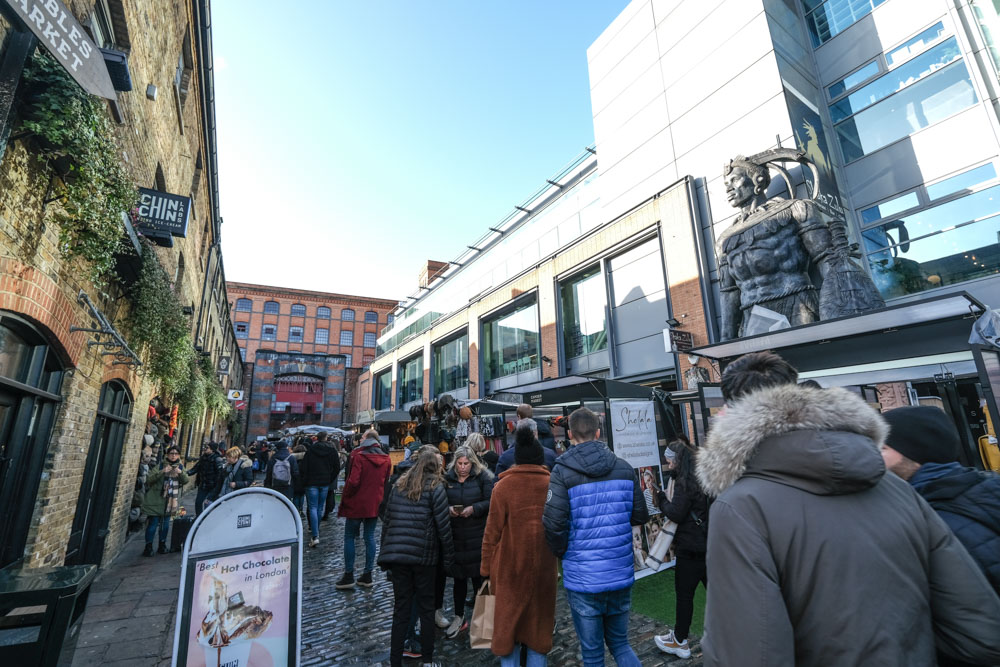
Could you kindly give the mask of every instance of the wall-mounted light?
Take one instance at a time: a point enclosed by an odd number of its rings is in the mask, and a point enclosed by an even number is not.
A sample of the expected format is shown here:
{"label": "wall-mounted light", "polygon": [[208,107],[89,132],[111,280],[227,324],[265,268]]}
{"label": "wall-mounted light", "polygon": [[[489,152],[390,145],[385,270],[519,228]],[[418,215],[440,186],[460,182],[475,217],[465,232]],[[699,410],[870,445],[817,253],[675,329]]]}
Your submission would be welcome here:
{"label": "wall-mounted light", "polygon": [[681,322],[675,318],[671,317],[666,320],[666,323],[671,327],[677,327],[681,326]]}
{"label": "wall-mounted light", "polygon": [[148,84],[146,91],[146,97],[150,100],[154,101],[157,99],[157,95],[158,91],[156,86],[152,84]]}
{"label": "wall-mounted light", "polygon": [[552,364],[552,360],[547,356],[544,355],[541,357],[542,361],[546,363],[546,365],[551,366]]}

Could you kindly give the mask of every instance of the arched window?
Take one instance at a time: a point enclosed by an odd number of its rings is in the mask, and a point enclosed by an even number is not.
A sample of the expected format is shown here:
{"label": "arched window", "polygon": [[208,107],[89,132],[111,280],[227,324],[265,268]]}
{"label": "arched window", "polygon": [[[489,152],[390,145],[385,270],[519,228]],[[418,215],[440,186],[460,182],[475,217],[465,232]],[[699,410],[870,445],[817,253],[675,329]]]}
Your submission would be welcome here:
{"label": "arched window", "polygon": [[378,313],[375,311],[367,311],[365,314],[365,323],[378,323]]}
{"label": "arched window", "polygon": [[103,556],[118,478],[124,439],[131,418],[132,398],[126,386],[118,381],[110,381],[102,386],[74,520],[67,546],[66,565],[91,563],[100,564]]}
{"label": "arched window", "polygon": [[280,306],[278,302],[274,301],[267,301],[264,305],[264,314],[280,314]]}
{"label": "arched window", "polygon": [[341,312],[341,320],[346,321],[355,321],[355,311],[351,309],[343,309]]}
{"label": "arched window", "polygon": [[245,298],[240,298],[236,300],[235,310],[239,311],[243,311],[250,312],[252,309],[252,300]]}
{"label": "arched window", "polygon": [[0,568],[10,564],[23,556],[56,408],[62,399],[60,394],[63,375],[63,365],[40,333],[25,321],[8,314],[0,314],[0,463],[0,507],[5,508],[0,514]]}
{"label": "arched window", "polygon": [[331,315],[331,311],[330,308],[323,306],[317,308],[317,312],[316,317],[322,319],[329,319]]}
{"label": "arched window", "polygon": [[291,307],[291,316],[306,317],[306,307],[301,304],[293,304]]}

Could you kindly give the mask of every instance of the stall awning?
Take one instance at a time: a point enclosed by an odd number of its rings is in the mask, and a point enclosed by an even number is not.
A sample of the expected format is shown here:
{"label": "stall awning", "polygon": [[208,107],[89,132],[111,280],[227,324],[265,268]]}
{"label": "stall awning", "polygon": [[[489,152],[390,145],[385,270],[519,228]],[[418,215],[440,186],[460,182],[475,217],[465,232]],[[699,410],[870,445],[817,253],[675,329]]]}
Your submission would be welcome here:
{"label": "stall awning", "polygon": [[374,412],[373,422],[379,422],[383,423],[388,422],[407,422],[411,421],[409,413],[399,410],[382,410]]}
{"label": "stall awning", "polygon": [[519,386],[504,390],[502,394],[506,401],[520,396],[519,402],[533,405],[551,405],[591,400],[602,400],[608,398],[650,398],[652,390],[648,387],[608,379],[579,376],[565,376]]}
{"label": "stall awning", "polygon": [[727,361],[748,353],[768,350],[777,352],[801,372],[911,358],[915,358],[969,350],[968,340],[973,322],[986,308],[965,291],[892,306],[860,315],[818,322],[793,328],[690,349],[686,354]]}

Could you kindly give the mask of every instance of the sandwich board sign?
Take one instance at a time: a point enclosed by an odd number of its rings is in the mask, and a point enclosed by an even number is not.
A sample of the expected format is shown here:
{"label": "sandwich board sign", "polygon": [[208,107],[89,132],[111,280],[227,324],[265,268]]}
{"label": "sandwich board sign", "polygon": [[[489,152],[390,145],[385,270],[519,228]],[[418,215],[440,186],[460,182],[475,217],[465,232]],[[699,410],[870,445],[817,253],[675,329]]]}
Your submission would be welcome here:
{"label": "sandwich board sign", "polygon": [[299,667],[301,646],[302,524],[298,512],[286,497],[270,489],[252,487],[232,492],[213,502],[195,521],[185,542],[173,646],[172,667]]}

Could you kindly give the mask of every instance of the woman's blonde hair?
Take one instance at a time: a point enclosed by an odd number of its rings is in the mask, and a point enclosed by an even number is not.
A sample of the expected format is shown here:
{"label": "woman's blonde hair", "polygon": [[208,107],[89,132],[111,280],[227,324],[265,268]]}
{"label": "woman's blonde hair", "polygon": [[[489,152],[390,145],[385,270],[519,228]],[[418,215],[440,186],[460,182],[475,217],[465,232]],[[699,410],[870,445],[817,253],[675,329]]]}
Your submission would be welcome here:
{"label": "woman's blonde hair", "polygon": [[481,433],[474,432],[468,436],[464,443],[464,446],[471,448],[478,456],[485,452],[486,447],[484,438]]}
{"label": "woman's blonde hair", "polygon": [[238,459],[243,456],[243,451],[238,447],[234,446],[226,451],[226,457],[234,457]]}
{"label": "woman's blonde hair", "polygon": [[418,450],[415,464],[405,473],[398,480],[395,488],[403,495],[412,501],[418,501],[425,488],[432,488],[441,483],[441,466],[438,452],[429,447],[422,447]]}
{"label": "woman's blonde hair", "polygon": [[493,475],[485,465],[474,450],[466,444],[458,448],[455,452],[451,463],[449,467],[449,471],[454,470],[455,465],[459,458],[467,458],[471,464],[470,476],[475,476],[481,474],[485,474],[488,479],[492,479]]}

